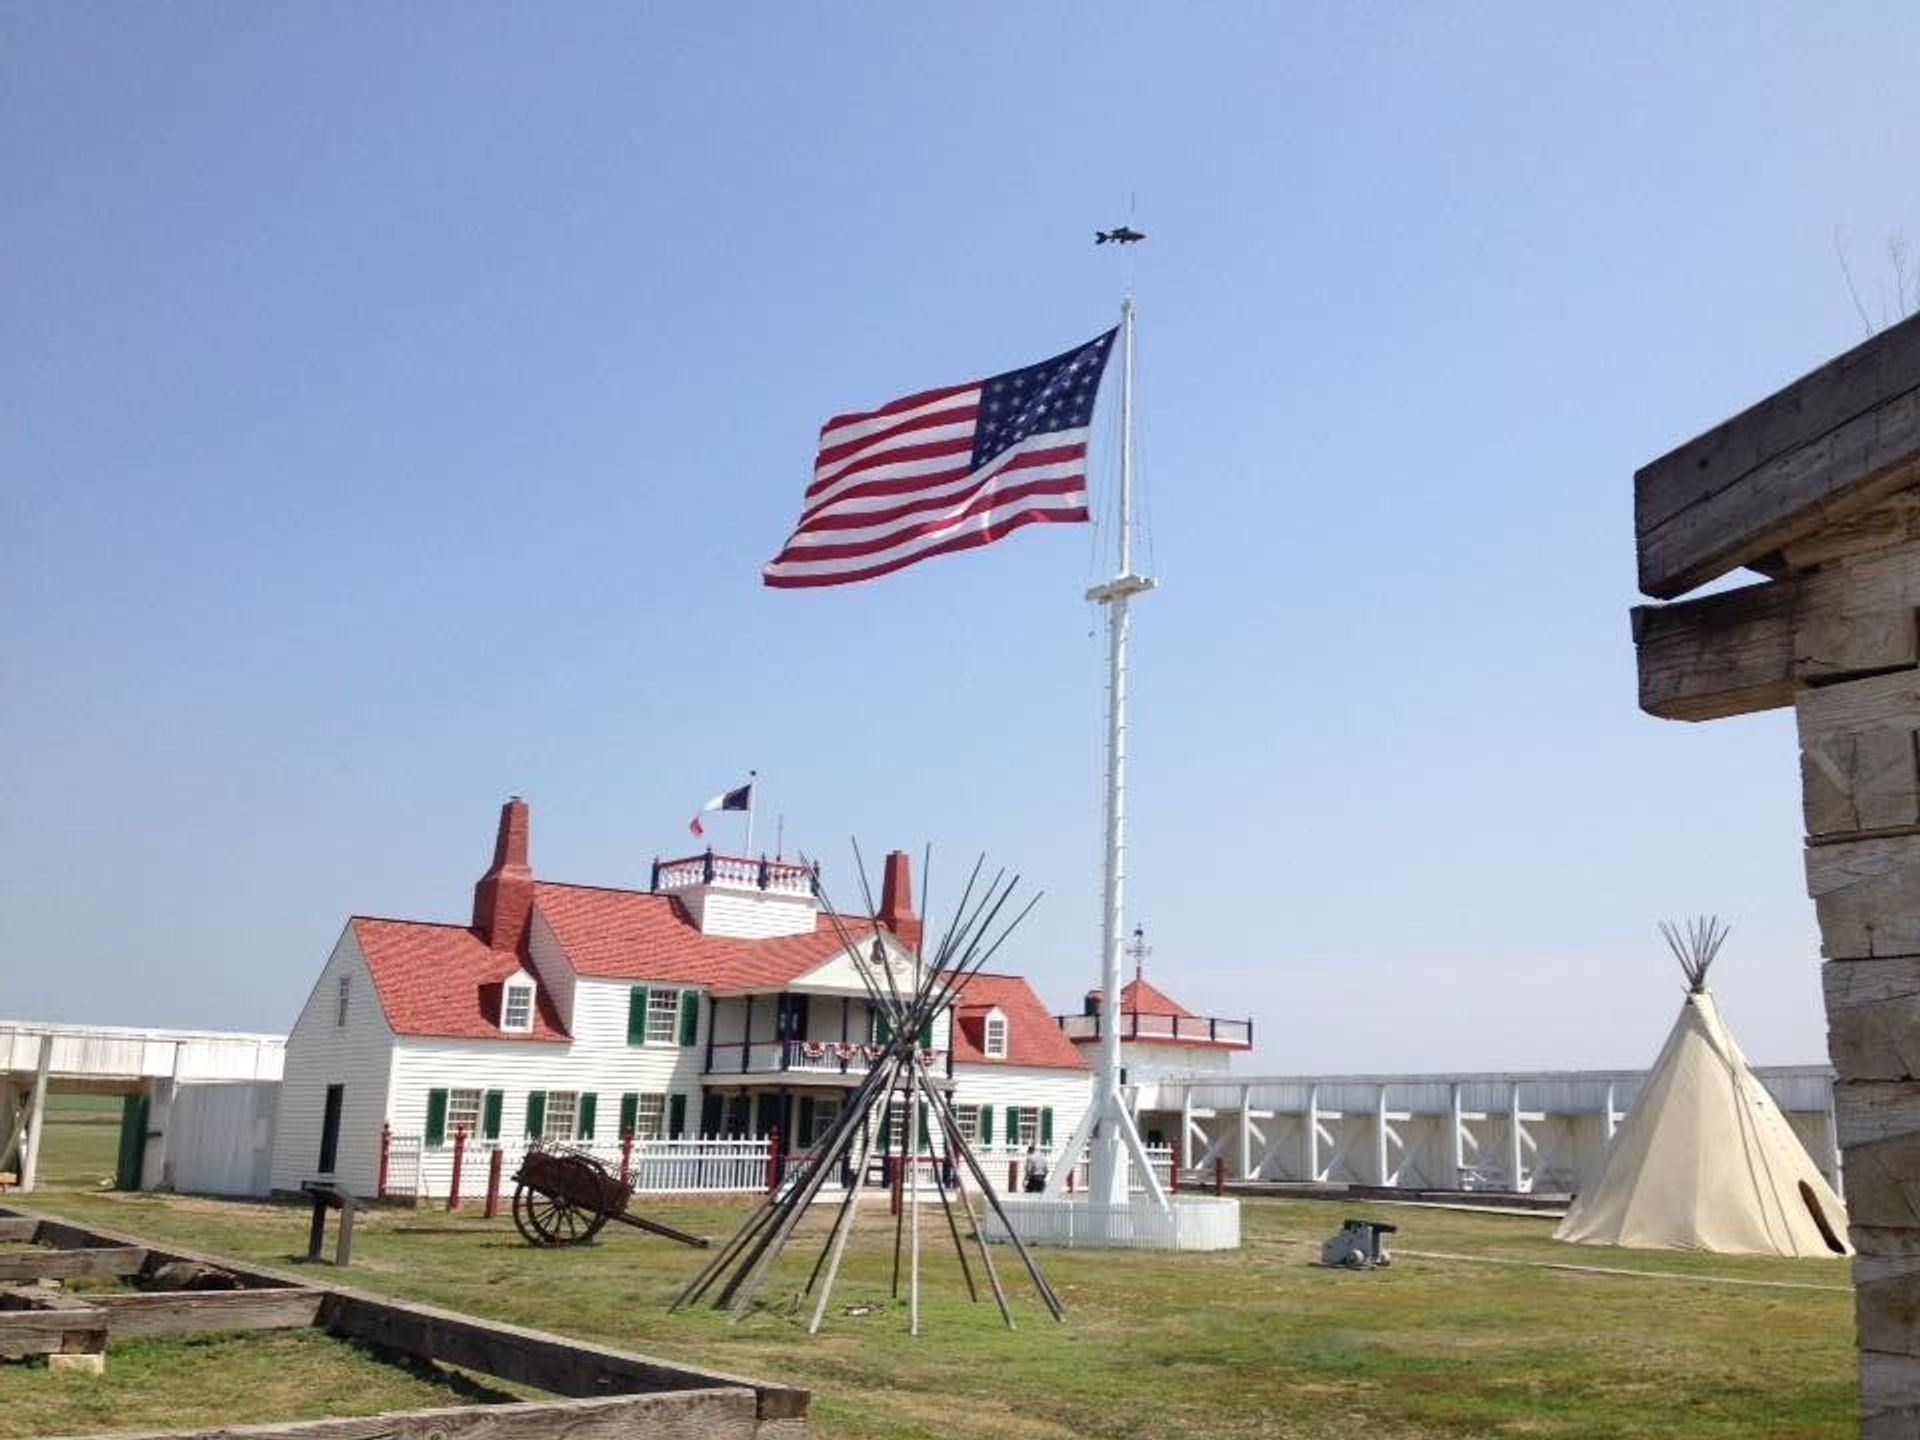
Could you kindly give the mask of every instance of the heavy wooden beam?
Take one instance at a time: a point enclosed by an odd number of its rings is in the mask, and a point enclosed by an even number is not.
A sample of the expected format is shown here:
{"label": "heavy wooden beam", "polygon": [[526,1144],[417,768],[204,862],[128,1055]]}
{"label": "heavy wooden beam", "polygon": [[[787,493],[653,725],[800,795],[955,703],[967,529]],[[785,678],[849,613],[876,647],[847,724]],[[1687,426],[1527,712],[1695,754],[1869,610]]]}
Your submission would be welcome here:
{"label": "heavy wooden beam", "polygon": [[1641,591],[1656,598],[1672,598],[1833,526],[1920,477],[1920,315],[1901,322],[1640,470],[1635,477],[1635,521]]}
{"label": "heavy wooden beam", "polygon": [[110,1333],[114,1340],[170,1335],[311,1327],[315,1323],[323,1295],[318,1290],[299,1288],[99,1294],[88,1298],[105,1312]]}
{"label": "heavy wooden beam", "polygon": [[[476,1440],[628,1440],[639,1435],[663,1440],[771,1440],[777,1432],[755,1422],[753,1394],[739,1389],[712,1389],[551,1403],[521,1403],[424,1409],[362,1417],[184,1431],[115,1432],[111,1440],[297,1440],[448,1440],[471,1435]],[[69,1436],[66,1440],[107,1440],[97,1436]],[[803,1440],[805,1430],[793,1430],[794,1440]]]}
{"label": "heavy wooden beam", "polygon": [[1699,721],[1787,705],[1803,688],[1917,667],[1920,656],[1920,544],[1909,543],[1833,559],[1811,571],[1669,605],[1635,607],[1631,619],[1638,657],[1641,708],[1663,718]]}
{"label": "heavy wooden beam", "polygon": [[0,1282],[42,1279],[111,1278],[137,1274],[146,1260],[147,1252],[144,1248],[115,1246],[103,1248],[40,1249],[0,1252]]}
{"label": "heavy wooden beam", "polygon": [[[346,1290],[328,1290],[318,1321],[330,1331],[426,1360],[479,1371],[568,1397],[689,1388],[690,1371],[623,1352],[514,1326]],[[701,1381],[732,1381],[755,1391],[761,1420],[796,1419],[805,1415],[809,1392],[706,1372],[694,1372]]]}

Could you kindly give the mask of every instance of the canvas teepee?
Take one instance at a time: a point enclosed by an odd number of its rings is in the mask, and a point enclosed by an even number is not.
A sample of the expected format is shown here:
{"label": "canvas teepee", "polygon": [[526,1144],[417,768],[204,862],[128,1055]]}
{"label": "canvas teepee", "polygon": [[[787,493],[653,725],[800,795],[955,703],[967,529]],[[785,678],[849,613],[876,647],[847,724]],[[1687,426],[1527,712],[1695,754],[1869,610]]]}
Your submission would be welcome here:
{"label": "canvas teepee", "polygon": [[1684,1006],[1643,1087],[1608,1148],[1598,1177],[1577,1196],[1555,1238],[1583,1243],[1793,1256],[1848,1254],[1846,1211],[1725,1027],[1706,983],[1706,974],[1728,933],[1718,919],[1702,919],[1687,927],[1661,926],[1690,983]]}

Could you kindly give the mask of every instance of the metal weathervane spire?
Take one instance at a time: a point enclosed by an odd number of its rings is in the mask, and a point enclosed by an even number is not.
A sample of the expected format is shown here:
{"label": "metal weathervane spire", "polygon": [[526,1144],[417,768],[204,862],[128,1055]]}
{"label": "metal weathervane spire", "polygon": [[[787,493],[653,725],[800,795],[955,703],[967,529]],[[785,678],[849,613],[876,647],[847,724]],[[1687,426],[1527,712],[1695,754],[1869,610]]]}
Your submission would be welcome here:
{"label": "metal weathervane spire", "polygon": [[[1126,1206],[1129,1202],[1128,1158],[1135,1163],[1154,1204],[1165,1210],[1169,1202],[1149,1161],[1121,1089],[1120,1041],[1121,983],[1126,868],[1127,660],[1130,600],[1155,588],[1154,579],[1134,573],[1132,556],[1133,412],[1135,308],[1130,290],[1122,305],[1121,453],[1118,504],[1117,571],[1114,578],[1087,591],[1086,598],[1106,606],[1109,649],[1109,685],[1100,1046],[1094,1098],[1063,1154],[1074,1158],[1090,1142],[1088,1198],[1095,1205]],[[1144,233],[1125,225],[1096,233],[1096,244],[1132,245],[1146,238]],[[1047,1194],[1059,1194],[1072,1165],[1052,1166]]]}

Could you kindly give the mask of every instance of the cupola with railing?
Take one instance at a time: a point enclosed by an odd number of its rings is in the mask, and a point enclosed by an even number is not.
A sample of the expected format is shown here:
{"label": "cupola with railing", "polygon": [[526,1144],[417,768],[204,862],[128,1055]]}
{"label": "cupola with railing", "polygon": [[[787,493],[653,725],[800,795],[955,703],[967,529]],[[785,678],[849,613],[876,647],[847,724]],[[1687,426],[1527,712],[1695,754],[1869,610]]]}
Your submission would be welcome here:
{"label": "cupola with railing", "polygon": [[1087,991],[1082,1014],[1055,1016],[1057,1025],[1076,1045],[1091,1046],[1101,1041],[1108,1023],[1116,1024],[1121,1042],[1151,1045],[1192,1046],[1225,1051],[1252,1049],[1252,1020],[1196,1015],[1144,980],[1144,963],[1152,953],[1141,928],[1136,927],[1126,953],[1134,965],[1134,980],[1122,989],[1117,1013],[1110,1022],[1101,989]]}
{"label": "cupola with railing", "polygon": [[813,933],[819,911],[819,873],[817,864],[789,862],[776,859],[721,855],[710,849],[697,855],[653,861],[650,889],[655,893],[671,894],[684,906],[690,919],[703,933],[749,939]]}

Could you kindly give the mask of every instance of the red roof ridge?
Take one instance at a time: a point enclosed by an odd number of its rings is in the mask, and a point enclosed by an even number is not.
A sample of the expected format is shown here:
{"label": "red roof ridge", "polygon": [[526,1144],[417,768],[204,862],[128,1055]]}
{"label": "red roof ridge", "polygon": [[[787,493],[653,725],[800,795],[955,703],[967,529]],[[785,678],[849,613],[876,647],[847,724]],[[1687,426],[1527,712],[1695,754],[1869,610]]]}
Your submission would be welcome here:
{"label": "red roof ridge", "polygon": [[672,899],[672,894],[629,887],[538,879],[535,883],[537,889],[560,888],[597,891],[645,898]]}
{"label": "red roof ridge", "polygon": [[459,922],[441,922],[417,920],[399,917],[355,913],[349,916],[349,923],[361,921],[370,921],[375,923],[449,929],[464,931],[479,937],[471,924]]}

